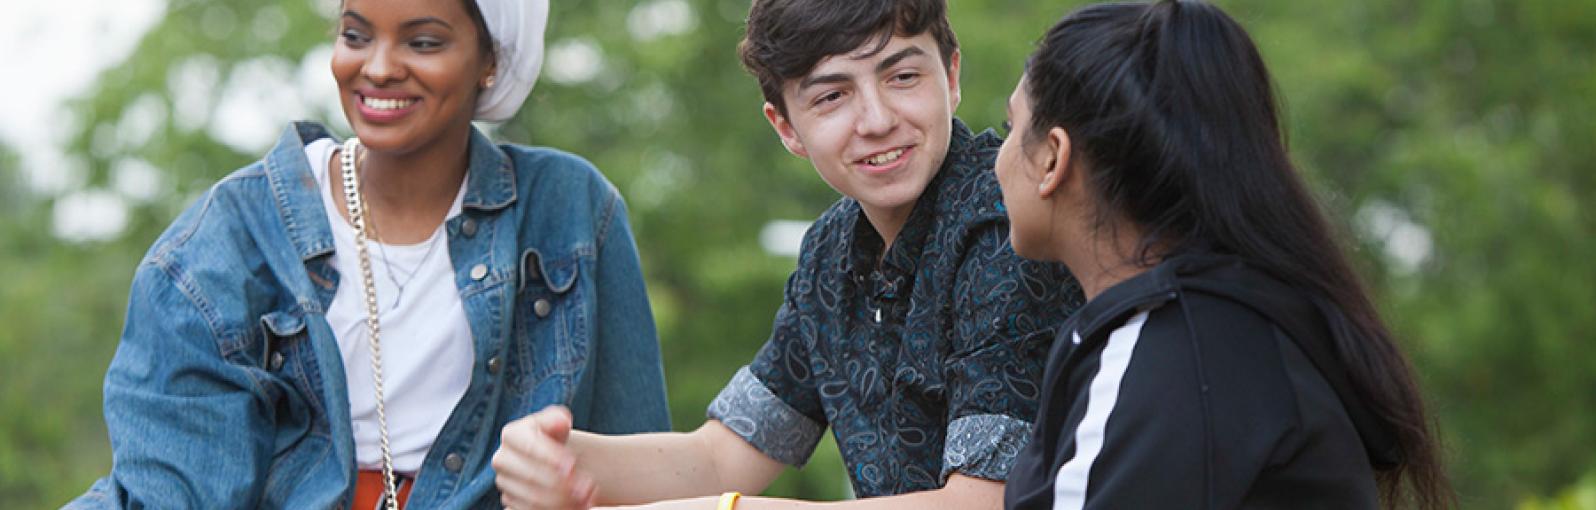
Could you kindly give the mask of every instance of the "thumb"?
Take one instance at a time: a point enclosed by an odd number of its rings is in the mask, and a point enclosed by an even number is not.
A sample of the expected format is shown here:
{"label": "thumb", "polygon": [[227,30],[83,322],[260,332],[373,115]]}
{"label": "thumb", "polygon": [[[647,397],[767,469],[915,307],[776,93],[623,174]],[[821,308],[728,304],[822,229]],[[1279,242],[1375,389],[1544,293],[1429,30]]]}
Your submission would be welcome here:
{"label": "thumb", "polygon": [[532,421],[541,432],[555,441],[562,444],[566,442],[572,427],[573,419],[569,410],[562,406],[552,405],[532,415]]}

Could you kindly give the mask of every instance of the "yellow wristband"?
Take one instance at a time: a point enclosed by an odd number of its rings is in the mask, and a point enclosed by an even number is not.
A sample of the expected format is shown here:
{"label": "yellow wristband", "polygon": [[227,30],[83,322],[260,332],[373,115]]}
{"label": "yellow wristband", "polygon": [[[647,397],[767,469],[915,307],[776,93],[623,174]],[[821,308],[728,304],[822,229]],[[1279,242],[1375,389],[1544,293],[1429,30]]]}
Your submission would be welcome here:
{"label": "yellow wristband", "polygon": [[737,501],[741,495],[739,492],[726,492],[721,495],[717,506],[717,510],[734,510]]}

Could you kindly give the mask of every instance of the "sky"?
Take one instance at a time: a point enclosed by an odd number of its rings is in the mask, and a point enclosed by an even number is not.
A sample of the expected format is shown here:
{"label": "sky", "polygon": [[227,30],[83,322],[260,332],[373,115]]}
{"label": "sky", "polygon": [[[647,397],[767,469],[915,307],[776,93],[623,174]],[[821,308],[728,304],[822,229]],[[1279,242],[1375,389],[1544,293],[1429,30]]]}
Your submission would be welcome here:
{"label": "sky", "polygon": [[11,98],[0,103],[0,140],[20,152],[31,183],[37,192],[53,193],[68,189],[73,176],[60,174],[74,172],[58,148],[74,127],[60,121],[64,100],[83,95],[94,82],[99,72],[127,58],[137,42],[164,14],[165,2],[161,0],[72,0],[26,1],[8,1],[0,21],[0,66],[7,78],[0,81],[0,97]]}

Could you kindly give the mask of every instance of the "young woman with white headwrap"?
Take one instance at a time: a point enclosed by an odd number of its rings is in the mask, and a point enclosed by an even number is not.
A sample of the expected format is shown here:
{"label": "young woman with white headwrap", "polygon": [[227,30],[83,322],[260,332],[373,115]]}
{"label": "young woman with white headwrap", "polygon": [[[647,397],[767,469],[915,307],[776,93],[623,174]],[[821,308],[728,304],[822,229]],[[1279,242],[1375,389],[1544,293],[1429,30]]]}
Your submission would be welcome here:
{"label": "young woman with white headwrap", "polygon": [[151,248],[135,274],[123,336],[105,381],[105,413],[115,459],[110,473],[68,508],[397,508],[475,508],[499,503],[490,462],[503,424],[554,403],[571,407],[578,427],[615,434],[668,428],[657,340],[624,205],[612,186],[586,161],[556,150],[492,144],[470,121],[505,121],[518,111],[538,75],[548,6],[545,0],[346,0],[341,9],[331,70],[355,136],[339,142],[317,123],[295,123],[261,161],[228,175],[181,215]]}

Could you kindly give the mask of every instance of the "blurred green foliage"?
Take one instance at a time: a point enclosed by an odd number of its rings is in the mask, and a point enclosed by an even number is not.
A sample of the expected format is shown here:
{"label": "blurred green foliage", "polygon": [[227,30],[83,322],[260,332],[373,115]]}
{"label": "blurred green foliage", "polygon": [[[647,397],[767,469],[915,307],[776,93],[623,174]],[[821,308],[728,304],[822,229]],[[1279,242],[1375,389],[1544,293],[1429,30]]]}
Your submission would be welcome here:
{"label": "blurred green foliage", "polygon": [[[1220,0],[1220,4],[1251,29],[1278,81],[1296,159],[1337,222],[1420,372],[1448,447],[1451,470],[1467,508],[1592,508],[1596,426],[1596,214],[1587,204],[1596,197],[1596,121],[1596,3],[1591,0],[1298,0]],[[498,140],[562,148],[591,158],[627,196],[659,325],[676,428],[696,427],[709,400],[764,341],[792,260],[763,252],[757,234],[772,219],[812,219],[836,198],[804,161],[786,154],[758,112],[762,99],[734,56],[747,0],[669,0],[691,7],[685,30],[641,41],[628,27],[654,24],[641,10],[660,2],[591,0],[554,3],[549,39],[553,48],[589,45],[604,57],[595,78],[577,83],[541,82],[518,118],[496,129]],[[140,158],[161,171],[161,193],[153,200],[133,201],[127,229],[112,240],[70,244],[51,235],[58,196],[29,193],[14,152],[0,148],[0,420],[0,501],[13,508],[55,507],[79,493],[110,466],[100,407],[100,380],[116,345],[132,268],[153,238],[199,191],[259,155],[222,143],[204,126],[236,120],[205,117],[221,92],[182,88],[197,68],[218,82],[261,58],[297,70],[308,51],[331,42],[331,1],[175,0],[127,61],[104,72],[91,93],[73,102],[69,122],[78,128],[69,152],[84,158],[88,188],[108,189],[118,160]],[[1004,103],[1037,36],[1077,3],[1030,0],[953,0],[952,18],[964,51],[962,118],[978,129],[1001,122]],[[848,496],[836,449],[828,443],[806,469],[785,474],[769,493],[826,500]],[[139,101],[170,112],[130,139],[116,129]],[[197,99],[202,123],[184,122]]]}

